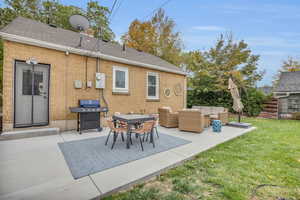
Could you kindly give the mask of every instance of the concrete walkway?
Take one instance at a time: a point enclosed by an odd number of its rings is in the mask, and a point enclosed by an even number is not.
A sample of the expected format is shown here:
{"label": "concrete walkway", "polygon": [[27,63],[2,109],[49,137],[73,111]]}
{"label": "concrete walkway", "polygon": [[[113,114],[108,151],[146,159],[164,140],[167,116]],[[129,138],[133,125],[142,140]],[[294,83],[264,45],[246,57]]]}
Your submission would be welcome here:
{"label": "concrete walkway", "polygon": [[207,129],[203,133],[199,134],[178,131],[178,129],[167,129],[159,126],[159,132],[183,138],[192,141],[192,143],[125,164],[76,180],[74,180],[71,174],[57,143],[65,141],[78,140],[87,138],[103,136],[107,134],[107,130],[100,133],[94,132],[85,133],[80,136],[74,132],[65,132],[59,135],[46,136],[15,140],[0,141],[0,199],[19,199],[42,200],[70,199],[75,200],[84,199],[92,199],[115,192],[121,189],[127,188],[133,184],[151,177],[190,158],[199,153],[254,129],[242,129],[230,127],[224,127],[221,134],[212,133],[211,129]]}

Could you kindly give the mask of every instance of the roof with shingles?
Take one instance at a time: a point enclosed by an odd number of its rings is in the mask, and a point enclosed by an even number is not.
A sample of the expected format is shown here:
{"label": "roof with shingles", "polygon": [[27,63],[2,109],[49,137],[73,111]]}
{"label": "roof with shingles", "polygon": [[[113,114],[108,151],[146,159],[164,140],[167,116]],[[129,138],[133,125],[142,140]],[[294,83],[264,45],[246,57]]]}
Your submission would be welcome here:
{"label": "roof with shingles", "polygon": [[[180,68],[158,57],[150,54],[127,47],[123,52],[122,45],[110,42],[105,42],[92,37],[68,30],[57,27],[52,27],[47,24],[43,23],[30,19],[22,17],[18,17],[0,31],[1,32],[23,37],[30,38],[41,41],[65,46],[83,50],[87,50],[93,52],[99,52],[106,55],[129,60],[141,63],[159,66],[167,70],[176,72],[180,73],[184,73]],[[81,47],[78,47],[81,35],[83,38]]]}
{"label": "roof with shingles", "polygon": [[281,73],[278,85],[275,91],[276,92],[300,92],[300,71],[295,71],[297,72],[281,72]]}

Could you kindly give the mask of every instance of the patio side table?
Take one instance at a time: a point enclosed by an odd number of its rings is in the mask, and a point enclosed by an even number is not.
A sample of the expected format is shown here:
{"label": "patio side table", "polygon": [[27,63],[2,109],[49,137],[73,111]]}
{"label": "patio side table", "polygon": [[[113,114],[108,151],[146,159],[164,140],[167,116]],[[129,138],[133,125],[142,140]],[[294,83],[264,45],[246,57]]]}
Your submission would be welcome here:
{"label": "patio side table", "polygon": [[222,123],[221,120],[213,120],[212,122],[212,126],[213,132],[221,132],[222,127]]}

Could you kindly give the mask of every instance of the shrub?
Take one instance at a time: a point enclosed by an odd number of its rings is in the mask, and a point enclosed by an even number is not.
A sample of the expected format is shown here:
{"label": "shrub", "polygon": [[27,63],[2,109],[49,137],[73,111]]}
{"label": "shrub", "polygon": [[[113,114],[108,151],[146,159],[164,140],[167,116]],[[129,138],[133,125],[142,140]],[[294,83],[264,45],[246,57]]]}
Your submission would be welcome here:
{"label": "shrub", "polygon": [[257,116],[262,111],[263,107],[263,103],[266,101],[267,97],[266,95],[265,95],[260,91],[255,88],[248,88],[242,95],[242,102],[244,105],[244,109],[243,111],[249,116]]}
{"label": "shrub", "polygon": [[[232,108],[233,102],[233,100],[229,91],[202,91],[195,89],[193,90],[189,90],[188,93],[187,100],[187,104],[188,108],[190,108],[194,105],[213,106],[221,106],[229,109],[230,112],[234,112]],[[244,105],[244,109],[243,111],[246,115],[251,116],[256,116],[261,112],[263,108],[263,104],[266,100],[268,97],[266,96],[260,91],[255,88],[249,88],[247,89],[242,91],[241,96],[242,102]]]}

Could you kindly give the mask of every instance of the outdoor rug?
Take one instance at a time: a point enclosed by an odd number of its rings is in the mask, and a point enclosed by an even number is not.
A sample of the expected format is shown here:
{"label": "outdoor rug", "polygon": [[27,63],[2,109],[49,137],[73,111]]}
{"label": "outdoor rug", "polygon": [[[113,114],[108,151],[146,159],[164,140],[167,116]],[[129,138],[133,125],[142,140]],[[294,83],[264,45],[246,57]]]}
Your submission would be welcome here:
{"label": "outdoor rug", "polygon": [[110,137],[107,146],[105,146],[106,136],[66,142],[58,144],[62,152],[72,174],[75,179],[76,179],[108,169],[114,167],[155,154],[169,150],[176,147],[184,145],[190,143],[190,141],[186,140],[176,137],[160,133],[158,139],[156,135],[154,136],[155,142],[155,148],[153,148],[152,143],[146,142],[143,143],[144,151],[142,151],[139,140],[135,138],[135,135],[132,135],[133,145],[130,146],[130,149],[126,149],[126,142],[121,141],[121,136],[119,136],[113,150],[111,150],[112,140],[112,134]]}

